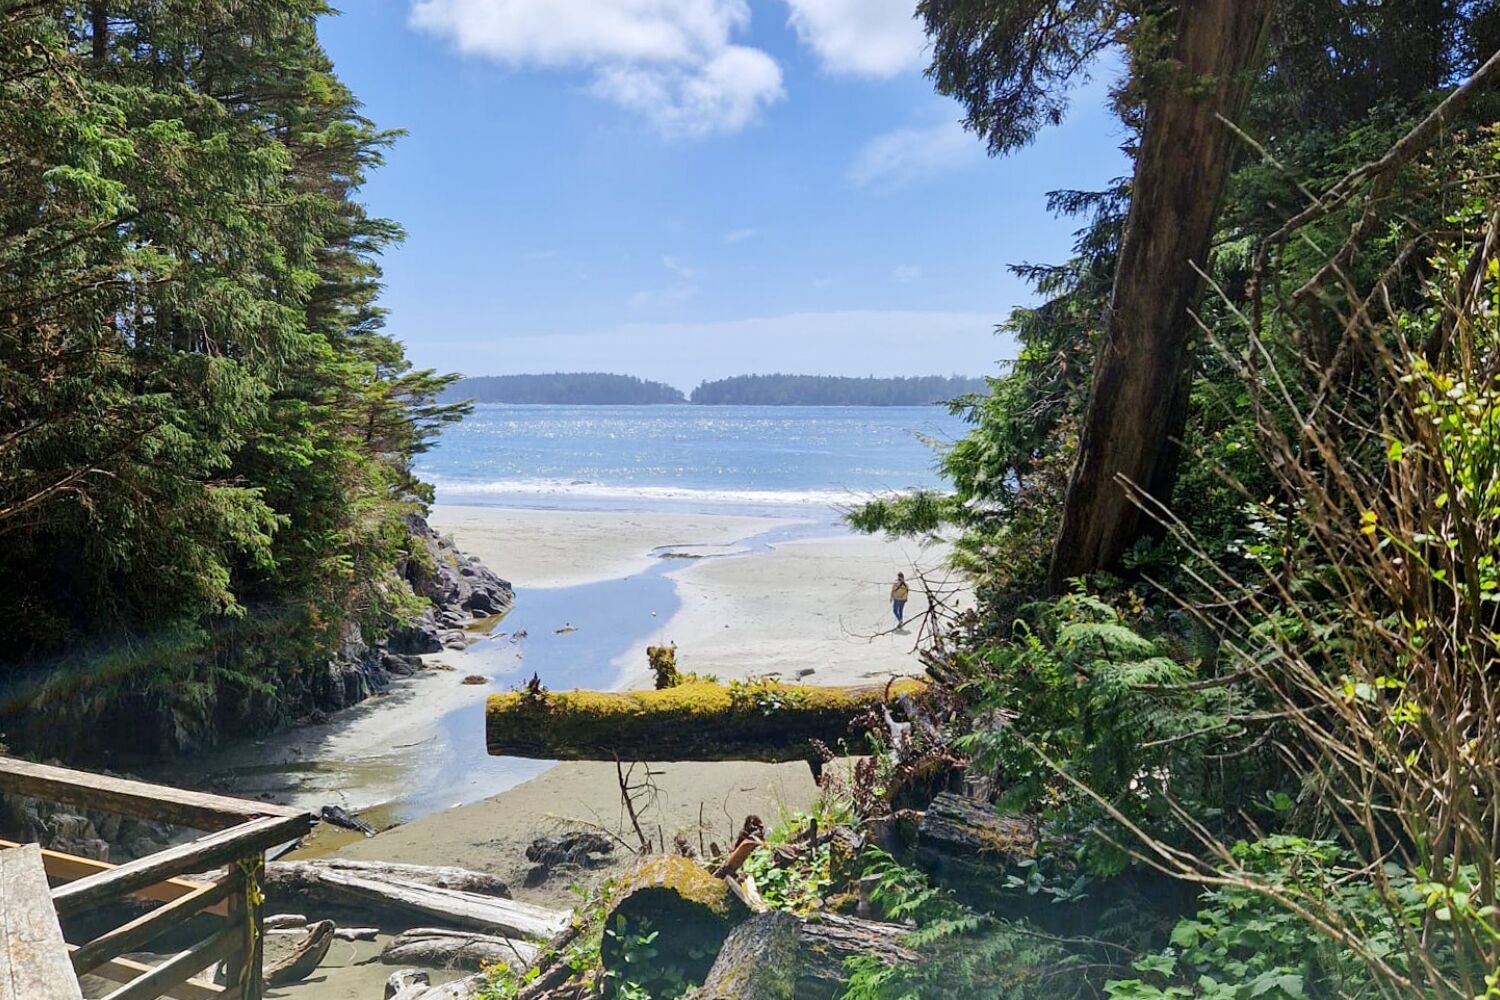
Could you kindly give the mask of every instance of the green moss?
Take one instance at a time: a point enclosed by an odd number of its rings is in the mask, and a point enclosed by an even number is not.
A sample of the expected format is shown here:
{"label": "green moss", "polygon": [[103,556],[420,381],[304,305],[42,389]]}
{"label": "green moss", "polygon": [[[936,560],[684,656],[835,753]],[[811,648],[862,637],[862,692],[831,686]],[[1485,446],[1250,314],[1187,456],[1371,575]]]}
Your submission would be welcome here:
{"label": "green moss", "polygon": [[847,737],[850,723],[883,700],[921,689],[922,681],[908,680],[885,687],[830,688],[790,685],[769,681],[725,685],[685,675],[676,686],[659,690],[618,692],[529,690],[493,695],[488,702],[487,722],[492,752],[557,759],[611,759],[616,755],[648,759],[713,760],[717,759],[814,760],[813,740],[834,746]]}

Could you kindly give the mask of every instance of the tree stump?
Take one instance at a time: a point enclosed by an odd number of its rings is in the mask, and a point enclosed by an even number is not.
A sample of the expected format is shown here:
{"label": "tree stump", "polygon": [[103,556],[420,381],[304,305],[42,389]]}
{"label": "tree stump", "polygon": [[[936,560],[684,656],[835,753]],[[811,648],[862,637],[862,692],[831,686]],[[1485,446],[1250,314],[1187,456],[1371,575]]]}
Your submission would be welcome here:
{"label": "tree stump", "polygon": [[615,982],[634,982],[655,993],[705,978],[732,927],[749,914],[722,879],[716,878],[694,860],[674,854],[647,857],[621,877],[605,916],[605,934],[601,948],[601,964]]}

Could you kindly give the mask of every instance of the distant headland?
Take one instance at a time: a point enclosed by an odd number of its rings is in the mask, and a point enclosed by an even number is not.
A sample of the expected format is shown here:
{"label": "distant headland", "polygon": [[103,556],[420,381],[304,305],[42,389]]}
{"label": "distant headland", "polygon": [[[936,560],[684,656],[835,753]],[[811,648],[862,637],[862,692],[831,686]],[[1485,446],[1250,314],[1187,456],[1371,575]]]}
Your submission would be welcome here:
{"label": "distant headland", "polygon": [[857,377],[784,374],[744,375],[702,383],[688,395],[668,384],[624,375],[588,372],[466,377],[444,391],[445,401],[472,400],[483,403],[593,405],[646,405],[667,404],[730,405],[877,406],[925,405],[990,391],[986,378],[959,376]]}

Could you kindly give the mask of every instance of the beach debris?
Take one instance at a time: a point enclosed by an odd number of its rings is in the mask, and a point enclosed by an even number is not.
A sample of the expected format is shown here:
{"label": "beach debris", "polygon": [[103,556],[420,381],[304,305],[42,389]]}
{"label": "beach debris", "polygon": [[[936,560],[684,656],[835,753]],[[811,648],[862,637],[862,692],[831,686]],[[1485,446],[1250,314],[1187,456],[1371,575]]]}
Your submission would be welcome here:
{"label": "beach debris", "polygon": [[474,970],[500,965],[518,969],[528,967],[536,958],[540,949],[536,944],[479,932],[442,928],[421,927],[407,930],[390,941],[381,952],[382,963],[398,965],[411,964],[436,968]]}
{"label": "beach debris", "polygon": [[810,676],[816,673],[816,668],[801,668],[796,672],[796,676],[799,678]]}
{"label": "beach debris", "polygon": [[315,971],[326,955],[334,939],[335,925],[332,920],[323,920],[307,927],[304,940],[289,954],[266,968],[263,977],[267,985],[278,986],[299,982]]}
{"label": "beach debris", "polygon": [[524,639],[528,637],[528,630],[524,628],[515,631],[511,636],[511,642],[516,642]]}
{"label": "beach debris", "polygon": [[374,828],[347,810],[337,805],[323,805],[319,811],[319,819],[326,823],[361,833],[366,837],[374,836],[375,832]]}
{"label": "beach debris", "polygon": [[266,930],[295,929],[305,928],[309,922],[308,918],[301,914],[288,913],[282,914],[268,915],[264,917],[263,926]]}
{"label": "beach debris", "polygon": [[565,634],[577,631],[577,628],[569,623],[565,623],[564,626],[554,630],[556,634]]}
{"label": "beach debris", "polygon": [[511,897],[510,889],[503,879],[491,874],[455,866],[435,866],[355,860],[337,857],[313,860],[280,862],[267,865],[266,886],[271,894],[303,892],[309,886],[317,886],[323,872],[336,872],[374,879],[396,879],[428,886],[505,899]]}
{"label": "beach debris", "polygon": [[341,927],[334,930],[334,935],[337,939],[347,941],[371,941],[375,940],[379,932],[378,928],[372,927]]}
{"label": "beach debris", "polygon": [[421,995],[430,991],[430,978],[427,972],[410,969],[395,971],[387,980],[384,991],[384,1000],[420,1000]]}
{"label": "beach debris", "polygon": [[465,685],[483,685],[488,683],[488,679],[481,675],[471,674],[465,676],[461,683]]}
{"label": "beach debris", "polygon": [[566,864],[586,866],[603,862],[593,856],[613,853],[615,844],[606,835],[592,831],[574,831],[562,835],[539,837],[526,848],[525,856],[530,861],[551,866]]}
{"label": "beach debris", "polygon": [[[367,919],[378,919],[382,913],[394,913],[506,937],[546,940],[571,922],[571,914],[480,893],[420,882],[411,877],[413,871],[431,876],[432,868],[422,872],[424,866],[394,865],[366,862],[356,864],[342,858],[319,861],[284,862],[266,866],[266,886],[269,897],[285,892],[329,906],[357,910]],[[494,878],[480,873],[465,872],[466,877]],[[428,880],[444,880],[445,874]]]}

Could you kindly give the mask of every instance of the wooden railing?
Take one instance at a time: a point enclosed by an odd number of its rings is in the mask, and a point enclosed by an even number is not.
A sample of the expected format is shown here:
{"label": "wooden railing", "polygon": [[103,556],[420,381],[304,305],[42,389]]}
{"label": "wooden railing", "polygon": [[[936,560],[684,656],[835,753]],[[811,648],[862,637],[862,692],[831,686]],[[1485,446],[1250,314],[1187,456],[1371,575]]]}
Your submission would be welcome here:
{"label": "wooden railing", "polygon": [[[311,815],[297,809],[166,787],[0,757],[0,791],[204,831],[206,835],[124,864],[114,865],[44,850],[53,903],[68,939],[75,974],[91,973],[119,984],[104,1000],[153,1000],[162,996],[190,1000],[261,1000],[262,944],[261,888],[266,850],[304,835],[312,825]],[[88,940],[76,942],[68,932],[69,919],[127,897],[156,901],[162,905]],[[146,946],[202,915],[213,929],[195,943],[154,966],[122,958],[131,952],[154,951]],[[224,986],[217,986],[191,977],[225,962]],[[225,872],[210,882],[190,881],[179,876],[223,867]]]}

